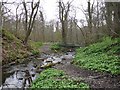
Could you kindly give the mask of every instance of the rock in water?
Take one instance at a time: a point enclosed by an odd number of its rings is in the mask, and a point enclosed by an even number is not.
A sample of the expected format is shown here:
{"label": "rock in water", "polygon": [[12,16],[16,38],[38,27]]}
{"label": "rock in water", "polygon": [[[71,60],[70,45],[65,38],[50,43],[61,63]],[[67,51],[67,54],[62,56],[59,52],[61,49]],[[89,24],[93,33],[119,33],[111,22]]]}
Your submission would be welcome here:
{"label": "rock in water", "polygon": [[62,58],[60,59],[64,60],[73,59],[75,57],[72,55],[64,55],[60,57]]}
{"label": "rock in water", "polygon": [[63,60],[60,58],[55,58],[54,56],[54,59],[52,63],[55,64],[59,63]]}
{"label": "rock in water", "polygon": [[39,60],[44,61],[44,58],[36,58]]}
{"label": "rock in water", "polygon": [[54,57],[50,57],[52,58],[49,58],[45,60],[44,61],[42,66],[40,67],[44,69],[47,68],[48,68],[55,65],[56,64],[60,63],[62,60],[61,58]]}
{"label": "rock in water", "polygon": [[50,63],[47,64],[43,65],[42,64],[41,68],[44,69],[51,67],[56,64]]}
{"label": "rock in water", "polygon": [[45,62],[52,62],[54,60],[51,58],[47,58],[47,59],[43,61]]}

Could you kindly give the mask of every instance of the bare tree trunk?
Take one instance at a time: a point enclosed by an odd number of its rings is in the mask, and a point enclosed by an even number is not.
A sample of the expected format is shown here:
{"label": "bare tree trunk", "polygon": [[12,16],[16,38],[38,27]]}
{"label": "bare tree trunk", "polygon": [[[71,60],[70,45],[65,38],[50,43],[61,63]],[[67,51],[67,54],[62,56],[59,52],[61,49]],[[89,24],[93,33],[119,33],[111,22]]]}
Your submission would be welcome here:
{"label": "bare tree trunk", "polygon": [[106,14],[107,14],[106,17],[107,28],[108,28],[109,35],[110,37],[112,33],[111,32],[113,28],[112,27],[112,6],[111,8],[112,3],[110,2],[105,2],[106,10],[107,11]]}
{"label": "bare tree trunk", "polygon": [[91,10],[92,12],[91,8],[91,4],[89,0],[88,5],[88,17],[89,15],[88,25],[90,33],[92,33],[92,14]]}
{"label": "bare tree trunk", "polygon": [[[33,28],[33,23],[34,25],[35,18],[37,14],[39,6],[39,1],[38,1],[33,8],[33,2],[31,2],[31,6],[32,10],[30,14],[30,19],[28,24],[28,19],[27,12],[26,3],[24,1],[23,4],[25,11],[25,17],[26,15],[25,22],[26,27],[25,25],[26,32],[26,36],[24,40],[24,44],[27,44],[28,39],[30,35]],[[36,10],[36,11],[35,12],[35,10]],[[28,25],[28,26],[27,27],[27,25]]]}
{"label": "bare tree trunk", "polygon": [[1,20],[3,20],[2,16],[3,18],[2,14],[3,16],[2,4],[2,2],[0,2],[0,29],[2,29],[3,25],[3,21]]}
{"label": "bare tree trunk", "polygon": [[99,33],[98,35],[99,32],[98,31],[100,26],[100,22],[99,15],[100,17],[99,8],[99,2],[97,2],[97,26],[95,32],[96,30],[96,40],[100,39],[99,38]]}
{"label": "bare tree trunk", "polygon": [[72,33],[73,25],[72,20],[71,18],[70,25],[70,42],[72,42]]}
{"label": "bare tree trunk", "polygon": [[91,3],[90,0],[88,2],[88,18],[89,16],[88,21],[89,32],[87,33],[89,33],[88,36],[88,44],[92,43],[93,42],[93,38],[92,25],[92,18],[93,8],[94,2],[91,7]]}
{"label": "bare tree trunk", "polygon": [[63,20],[62,25],[62,41],[65,46],[66,44],[66,33],[65,26],[65,22]]}
{"label": "bare tree trunk", "polygon": [[113,37],[120,37],[120,2],[115,2],[113,3],[114,15],[114,28]]}
{"label": "bare tree trunk", "polygon": [[16,9],[16,35],[17,37],[18,25],[18,16],[17,11],[19,7],[19,4]]}
{"label": "bare tree trunk", "polygon": [[26,4],[24,1],[23,4],[25,12],[25,24],[24,22],[25,26],[24,24],[25,30],[27,33],[28,23],[28,14]]}
{"label": "bare tree trunk", "polygon": [[45,42],[45,32],[44,34],[45,30],[45,26],[43,25],[45,25],[44,21],[45,23],[42,11],[40,11],[40,16],[42,23],[42,34],[43,36],[42,41]]}
{"label": "bare tree trunk", "polygon": [[68,17],[70,6],[71,3],[69,1],[65,7],[65,4],[60,0],[59,1],[59,18],[62,25],[62,42],[65,46],[67,43],[67,37],[68,23]]}

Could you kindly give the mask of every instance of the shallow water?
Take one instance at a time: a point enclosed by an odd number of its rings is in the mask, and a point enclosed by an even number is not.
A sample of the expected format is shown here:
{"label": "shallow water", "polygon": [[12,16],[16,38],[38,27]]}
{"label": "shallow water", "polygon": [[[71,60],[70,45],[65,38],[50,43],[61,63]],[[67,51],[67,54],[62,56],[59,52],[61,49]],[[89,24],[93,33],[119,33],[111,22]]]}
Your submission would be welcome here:
{"label": "shallow water", "polygon": [[[3,80],[2,81],[3,85],[0,87],[7,88],[17,88],[28,87],[29,85],[28,80],[26,80],[26,84],[24,86],[25,80],[25,78],[31,77],[32,81],[34,81],[39,73],[36,73],[35,70],[35,65],[34,65],[36,61],[38,64],[42,63],[41,62],[40,60],[39,63],[38,62],[38,60],[33,60],[35,61],[31,61],[25,64],[23,64],[15,65],[11,66],[5,70],[3,70],[3,77],[2,75]],[[29,71],[30,76],[26,76],[26,70]]]}
{"label": "shallow water", "polygon": [[35,60],[35,58],[30,60],[27,62],[23,64],[15,65],[10,66],[10,67],[5,69],[4,71],[3,69],[3,77],[1,78],[3,78],[2,82],[3,80],[2,84],[3,83],[0,88],[25,88],[29,87],[31,83],[30,80],[34,81],[38,76],[39,74],[43,69],[39,68],[39,70],[37,70],[37,67],[40,66],[44,65],[45,63],[44,64],[45,60],[47,64],[47,60],[50,60],[50,58],[52,62],[62,62],[63,57],[67,56],[70,60],[70,58],[72,59],[71,55],[72,56],[74,56],[75,53],[73,52],[66,52],[68,53],[57,54],[53,53],[49,55],[45,54],[41,54],[40,58],[43,58],[43,61],[36,58]]}

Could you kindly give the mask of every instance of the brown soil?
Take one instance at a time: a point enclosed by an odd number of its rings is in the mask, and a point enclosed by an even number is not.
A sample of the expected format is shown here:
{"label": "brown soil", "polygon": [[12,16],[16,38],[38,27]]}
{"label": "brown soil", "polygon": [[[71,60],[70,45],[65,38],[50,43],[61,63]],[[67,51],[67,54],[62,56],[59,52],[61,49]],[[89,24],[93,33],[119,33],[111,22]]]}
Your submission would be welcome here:
{"label": "brown soil", "polygon": [[120,88],[120,75],[114,76],[110,75],[112,74],[97,72],[85,69],[83,69],[74,65],[73,66],[70,62],[72,61],[70,60],[63,60],[65,61],[61,64],[55,66],[56,69],[62,70],[67,74],[72,77],[77,78],[75,77],[80,78],[80,76],[83,80],[85,82],[89,84],[91,88],[97,88],[95,89],[104,88],[113,88],[117,89],[115,88]]}

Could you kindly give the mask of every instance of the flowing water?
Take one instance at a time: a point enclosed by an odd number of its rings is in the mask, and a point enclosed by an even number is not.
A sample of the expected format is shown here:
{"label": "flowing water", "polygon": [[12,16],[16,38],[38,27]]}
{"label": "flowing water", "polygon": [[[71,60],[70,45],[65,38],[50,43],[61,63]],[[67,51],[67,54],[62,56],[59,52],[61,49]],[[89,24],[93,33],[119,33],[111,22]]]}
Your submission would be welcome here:
{"label": "flowing water", "polygon": [[62,62],[66,59],[73,59],[74,57],[75,52],[69,52],[65,53],[57,54],[53,53],[48,55],[49,54],[40,54],[42,55],[38,58],[34,58],[34,57],[30,59],[25,63],[16,65],[11,65],[10,67],[3,69],[3,71],[2,84],[0,88],[28,88],[30,86],[31,82],[33,82],[38,76],[42,70],[44,70],[43,66],[44,67],[46,67],[47,64],[51,63],[55,64],[54,65]]}
{"label": "flowing water", "polygon": [[32,78],[32,81],[36,79],[36,78],[39,73],[38,73],[34,70],[36,70],[36,64],[35,66],[36,63],[41,64],[41,61],[39,61],[34,59],[24,64],[15,65],[8,67],[10,68],[3,69],[3,73],[2,78],[3,80],[2,81],[3,85],[0,87],[5,88],[19,88],[28,87],[30,83],[29,82]]}

